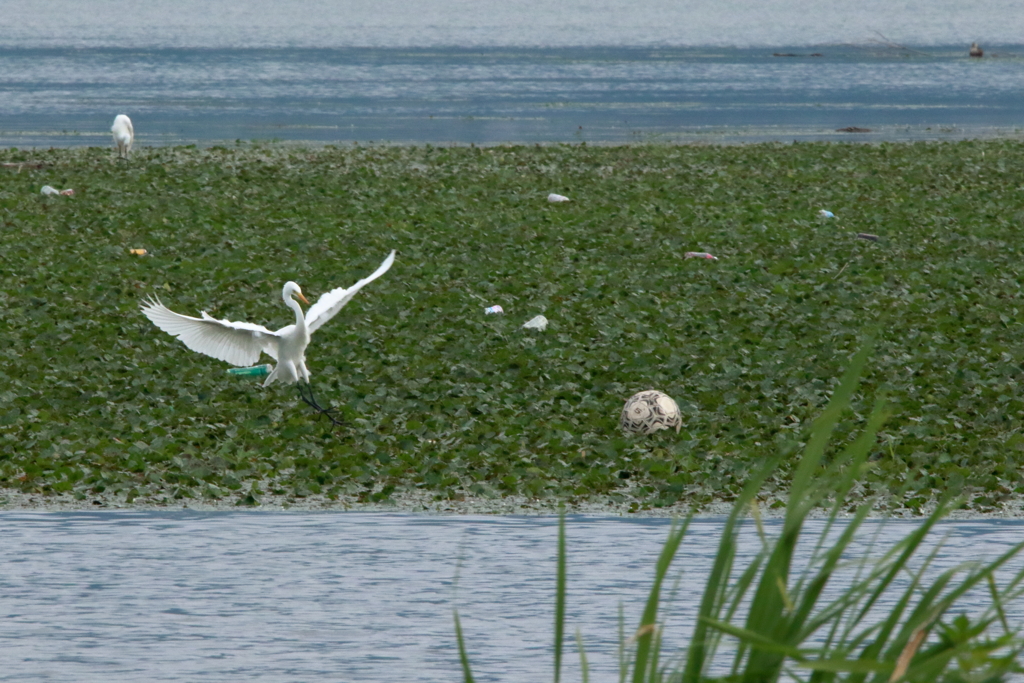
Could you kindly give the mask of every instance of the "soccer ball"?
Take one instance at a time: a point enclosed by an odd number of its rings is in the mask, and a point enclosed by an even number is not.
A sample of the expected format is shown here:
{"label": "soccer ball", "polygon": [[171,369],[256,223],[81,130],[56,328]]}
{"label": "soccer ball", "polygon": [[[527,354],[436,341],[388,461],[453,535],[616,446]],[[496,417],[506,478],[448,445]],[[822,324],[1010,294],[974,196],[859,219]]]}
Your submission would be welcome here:
{"label": "soccer ball", "polygon": [[648,390],[637,393],[628,399],[621,413],[620,426],[624,431],[640,434],[650,434],[658,430],[674,428],[678,434],[681,428],[681,414],[678,406],[672,398],[662,392],[655,390]]}

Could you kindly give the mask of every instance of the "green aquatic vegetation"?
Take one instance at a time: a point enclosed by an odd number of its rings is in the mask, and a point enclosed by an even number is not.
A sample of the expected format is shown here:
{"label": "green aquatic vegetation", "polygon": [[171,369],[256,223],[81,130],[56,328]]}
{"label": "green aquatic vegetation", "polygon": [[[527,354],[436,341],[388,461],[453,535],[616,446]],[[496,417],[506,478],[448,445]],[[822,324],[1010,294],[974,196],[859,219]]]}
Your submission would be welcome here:
{"label": "green aquatic vegetation", "polygon": [[[1018,629],[1011,629],[1003,605],[1019,600],[1024,592],[1024,570],[998,580],[996,574],[1024,550],[1023,541],[990,562],[971,561],[938,573],[931,566],[941,546],[922,559],[925,539],[950,506],[947,499],[915,529],[890,547],[873,547],[872,556],[851,560],[850,545],[872,506],[860,503],[854,515],[843,522],[839,517],[864,469],[887,410],[880,400],[872,410],[862,433],[826,463],[826,447],[850,401],[869,355],[870,344],[857,355],[820,416],[813,423],[806,446],[795,467],[781,530],[769,539],[759,517],[755,496],[782,459],[771,458],[747,483],[726,520],[712,568],[707,577],[693,633],[682,652],[665,657],[664,628],[658,617],[662,594],[675,555],[686,538],[688,519],[672,527],[656,565],[652,585],[638,628],[627,641],[620,626],[620,681],[693,683],[724,681],[757,683],[773,681],[928,682],[1006,681],[1024,672],[1019,660],[1024,644]],[[554,681],[560,681],[566,600],[566,531],[564,514],[559,525],[554,638]],[[744,566],[737,562],[739,524],[751,509],[761,542],[761,550]],[[988,586],[991,603],[977,614],[958,613],[958,602],[968,591]],[[816,539],[804,526],[810,512],[826,502],[832,509]],[[464,681],[473,680],[457,609],[454,616]],[[802,567],[793,567],[799,537],[811,536],[812,558]],[[576,633],[583,682],[590,680],[582,635]],[[826,597],[825,587],[839,583],[835,597]]]}
{"label": "green aquatic vegetation", "polygon": [[[197,498],[256,504],[267,496],[386,500],[397,491],[416,488],[443,499],[516,495],[571,504],[598,496],[642,508],[735,499],[765,459],[781,453],[783,463],[760,494],[765,505],[780,505],[812,418],[827,403],[842,369],[867,324],[883,327],[864,387],[888,394],[895,412],[872,449],[870,471],[851,496],[878,498],[881,509],[923,510],[948,491],[963,491],[969,506],[985,511],[1015,500],[1024,485],[1020,264],[1024,149],[1014,141],[939,144],[555,147],[352,147],[309,150],[268,146],[142,149],[120,164],[106,149],[0,150],[0,173],[0,488],[160,504]],[[300,404],[293,390],[228,376],[225,364],[195,354],[155,328],[137,311],[141,298],[156,293],[174,311],[279,325],[289,321],[278,295],[283,282],[294,279],[312,296],[363,277],[394,247],[397,264],[319,332],[308,359],[318,397],[338,410],[349,426],[332,432]],[[618,432],[618,413],[628,395],[649,387],[668,392],[683,409],[684,431],[636,439]],[[868,411],[858,394],[837,438],[850,438]],[[521,329],[521,324],[541,313],[551,321],[544,333]],[[43,184],[76,189],[75,197],[41,197]],[[683,259],[686,251],[711,251],[720,261]],[[568,204],[548,204],[549,191],[572,197]],[[495,303],[505,315],[483,315]]]}

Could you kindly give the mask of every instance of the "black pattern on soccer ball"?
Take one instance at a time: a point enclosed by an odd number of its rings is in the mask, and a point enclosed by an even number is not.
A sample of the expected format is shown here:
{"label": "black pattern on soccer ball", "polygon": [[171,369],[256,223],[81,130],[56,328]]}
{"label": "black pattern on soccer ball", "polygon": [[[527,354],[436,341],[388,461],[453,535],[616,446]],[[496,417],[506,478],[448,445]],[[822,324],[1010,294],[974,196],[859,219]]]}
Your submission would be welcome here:
{"label": "black pattern on soccer ball", "polygon": [[681,428],[681,415],[678,406],[674,400],[662,392],[655,390],[648,390],[637,393],[628,399],[621,413],[620,425],[623,430],[631,433],[650,434],[658,430],[674,428],[678,434]]}

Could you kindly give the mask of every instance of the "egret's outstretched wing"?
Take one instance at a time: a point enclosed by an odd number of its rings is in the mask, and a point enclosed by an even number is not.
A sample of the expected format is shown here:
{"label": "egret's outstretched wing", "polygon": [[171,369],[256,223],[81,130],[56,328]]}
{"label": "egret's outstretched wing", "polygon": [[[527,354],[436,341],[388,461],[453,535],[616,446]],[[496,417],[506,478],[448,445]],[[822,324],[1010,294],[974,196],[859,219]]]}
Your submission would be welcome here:
{"label": "egret's outstretched wing", "polygon": [[323,294],[308,310],[305,317],[306,324],[310,335],[322,325],[329,320],[343,308],[362,287],[376,279],[388,271],[394,261],[396,251],[392,252],[372,274],[365,278],[360,280],[348,288],[340,287]]}
{"label": "egret's outstretched wing", "polygon": [[167,309],[158,299],[151,298],[141,305],[143,314],[162,330],[181,340],[189,349],[238,366],[253,365],[259,358],[262,351],[277,359],[276,333],[256,324],[218,320],[203,312],[201,318],[185,316]]}

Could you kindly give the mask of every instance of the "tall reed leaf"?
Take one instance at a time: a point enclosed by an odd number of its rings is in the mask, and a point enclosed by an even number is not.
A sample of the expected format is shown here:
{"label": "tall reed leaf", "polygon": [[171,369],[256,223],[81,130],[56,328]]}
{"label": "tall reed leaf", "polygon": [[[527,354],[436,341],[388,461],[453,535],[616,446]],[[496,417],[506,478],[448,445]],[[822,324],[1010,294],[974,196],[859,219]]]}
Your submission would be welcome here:
{"label": "tall reed leaf", "polygon": [[651,656],[657,630],[657,613],[662,583],[681,542],[687,531],[689,519],[678,525],[674,524],[657,562],[654,580],[639,627],[635,635],[637,646],[634,668],[633,683],[642,683],[654,675],[654,667],[649,660]]}
{"label": "tall reed leaf", "polygon": [[460,621],[458,611],[454,609],[454,618],[457,641],[460,659],[463,671],[463,677],[464,683],[474,683],[474,679],[472,675],[469,659],[466,650]]}
{"label": "tall reed leaf", "polygon": [[[871,351],[870,340],[855,356],[824,412],[813,423],[807,445],[792,480],[782,533],[770,555],[752,600],[745,630],[770,638],[784,640],[799,627],[790,622],[784,591],[788,585],[791,562],[806,516],[826,492],[835,491],[838,482],[829,482],[827,487],[813,481],[813,477],[821,474],[820,467],[828,441],[842,413],[848,406]],[[746,683],[755,683],[777,677],[784,658],[777,650],[751,642],[752,646],[742,680]],[[867,452],[873,439],[862,444],[858,451],[845,451],[844,456],[848,462],[859,451]],[[806,603],[800,613],[806,616],[810,607]]]}
{"label": "tall reed leaf", "polygon": [[565,515],[564,510],[559,515],[556,581],[556,590],[554,660],[554,683],[560,682],[564,637],[565,599],[566,589],[566,552],[565,529]]}

